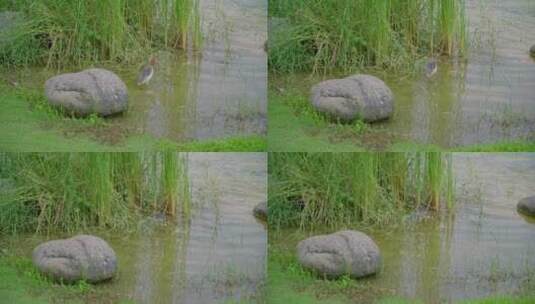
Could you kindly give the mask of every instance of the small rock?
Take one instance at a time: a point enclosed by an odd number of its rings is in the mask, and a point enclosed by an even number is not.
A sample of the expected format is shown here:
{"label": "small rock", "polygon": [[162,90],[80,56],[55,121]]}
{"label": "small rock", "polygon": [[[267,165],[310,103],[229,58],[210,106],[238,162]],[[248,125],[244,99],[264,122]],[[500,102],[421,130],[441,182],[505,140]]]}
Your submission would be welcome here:
{"label": "small rock", "polygon": [[315,109],[343,122],[350,122],[356,119],[361,119],[366,122],[373,122],[387,119],[392,116],[394,99],[391,91],[383,81],[373,76],[367,75],[355,75],[342,79],[337,79],[324,81],[311,88],[311,102]]}
{"label": "small rock", "polygon": [[524,198],[519,201],[517,205],[517,210],[518,212],[527,216],[535,216],[535,196],[530,197]]}
{"label": "small rock", "polygon": [[117,270],[117,260],[116,255],[112,248],[102,239],[91,235],[79,235],[69,239],[59,240],[53,240],[42,244],[34,249],[32,258],[35,266],[44,274],[55,280],[71,283],[81,280],[85,280],[90,283],[95,283],[109,279],[113,277]]}
{"label": "small rock", "polygon": [[300,242],[297,247],[298,259],[302,266],[328,278],[334,279],[347,274],[353,278],[359,278],[371,275],[378,272],[381,262],[381,255],[379,249],[372,239],[362,232],[356,231],[346,230],[327,235],[314,236]]}
{"label": "small rock", "polygon": [[128,99],[127,88],[123,81],[114,73],[104,69],[90,69],[75,73],[70,73],[58,75],[47,80],[45,84],[45,93],[48,100],[51,105],[61,108],[70,113],[80,116],[86,116],[92,114],[97,114],[101,116],[107,116],[123,112],[127,109],[128,103]]}
{"label": "small rock", "polygon": [[263,220],[267,220],[268,216],[268,211],[267,202],[262,202],[255,206],[253,213],[256,217],[261,219]]}

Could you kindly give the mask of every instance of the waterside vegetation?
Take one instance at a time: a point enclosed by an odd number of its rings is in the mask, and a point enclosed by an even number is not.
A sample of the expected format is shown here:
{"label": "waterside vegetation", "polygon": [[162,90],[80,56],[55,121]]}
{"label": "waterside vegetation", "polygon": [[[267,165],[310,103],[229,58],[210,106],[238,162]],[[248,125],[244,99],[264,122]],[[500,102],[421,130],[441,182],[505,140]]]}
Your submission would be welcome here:
{"label": "waterside vegetation", "polygon": [[138,62],[156,48],[197,48],[201,45],[198,0],[138,0],[92,1],[77,0],[73,1],[57,0],[50,1],[4,0],[0,2],[0,11],[14,12],[11,25],[4,30],[0,30],[0,65],[7,66],[36,65],[44,65],[48,67],[61,68],[72,66],[83,66],[89,63],[108,61],[124,64]]}
{"label": "waterside vegetation", "polygon": [[0,153],[0,219],[2,223],[0,234],[14,234],[26,232],[35,232],[39,233],[55,231],[72,232],[93,227],[98,227],[113,230],[121,230],[131,228],[138,216],[143,214],[164,213],[172,217],[183,214],[188,216],[190,200],[185,156],[171,151],[157,153],[153,152],[134,153]]}
{"label": "waterside vegetation", "polygon": [[269,51],[269,65],[272,72],[303,72],[323,73],[335,71],[347,71],[370,66],[392,70],[409,71],[414,70],[414,63],[424,57],[462,55],[466,49],[466,21],[464,0],[402,0],[396,1],[350,0],[325,1],[321,0],[270,0],[269,15],[271,17]]}
{"label": "waterside vegetation", "polygon": [[83,118],[66,116],[48,104],[43,93],[35,89],[19,87],[12,87],[0,81],[0,91],[5,92],[0,97],[0,118],[3,122],[3,126],[0,130],[0,150],[7,152],[105,152],[122,152],[152,150],[200,151],[207,152],[232,151],[266,151],[267,147],[266,138],[261,135],[238,136],[226,138],[182,142],[178,143],[169,139],[159,139],[146,135],[138,134],[128,128],[94,115]]}
{"label": "waterside vegetation", "polygon": [[454,195],[454,185],[450,155],[435,152],[417,153],[345,153],[333,154],[311,153],[274,153],[269,155],[269,220],[270,228],[298,227],[302,229],[350,227],[356,225],[381,225],[395,222],[408,212],[421,209],[432,210],[452,208]]}

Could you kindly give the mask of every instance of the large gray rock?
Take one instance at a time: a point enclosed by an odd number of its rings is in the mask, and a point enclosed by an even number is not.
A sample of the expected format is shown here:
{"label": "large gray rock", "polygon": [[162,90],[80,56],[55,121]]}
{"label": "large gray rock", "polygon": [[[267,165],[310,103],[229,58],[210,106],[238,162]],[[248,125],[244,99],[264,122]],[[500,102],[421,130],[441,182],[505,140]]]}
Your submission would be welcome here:
{"label": "large gray rock", "polygon": [[102,116],[106,116],[116,114],[125,111],[128,105],[128,99],[127,88],[123,81],[115,74],[104,69],[90,69],[75,73],[71,73],[63,74],[53,77],[46,81],[45,86],[45,93],[49,103],[54,106],[59,107],[70,113],[80,116],[86,116],[94,113]]}
{"label": "large gray rock", "polygon": [[85,280],[91,283],[95,283],[112,278],[117,270],[117,260],[116,255],[112,248],[103,240],[97,237],[89,235],[79,235],[69,239],[59,240],[53,240],[42,244],[35,248],[33,252],[33,263],[42,273],[56,280],[71,283],[81,280]]}
{"label": "large gray rock", "polygon": [[311,94],[311,102],[315,109],[343,122],[350,122],[357,119],[361,119],[366,122],[373,122],[383,120],[389,118],[393,113],[393,106],[394,100],[392,92],[383,81],[373,76],[367,75],[355,75],[342,79],[337,79],[324,81],[312,87]]}
{"label": "large gray rock", "polygon": [[268,209],[267,202],[265,201],[256,205],[254,209],[253,208],[253,213],[256,217],[261,219],[263,220],[267,220],[268,216]]}
{"label": "large gray rock", "polygon": [[327,235],[322,235],[311,237],[300,242],[297,247],[298,259],[302,266],[328,278],[337,278],[346,274],[354,278],[359,278],[371,275],[378,272],[381,262],[381,255],[379,249],[372,239],[362,232],[347,230]]}
{"label": "large gray rock", "polygon": [[531,196],[533,197],[522,198],[517,205],[517,211],[522,214],[529,216],[535,216],[535,196]]}

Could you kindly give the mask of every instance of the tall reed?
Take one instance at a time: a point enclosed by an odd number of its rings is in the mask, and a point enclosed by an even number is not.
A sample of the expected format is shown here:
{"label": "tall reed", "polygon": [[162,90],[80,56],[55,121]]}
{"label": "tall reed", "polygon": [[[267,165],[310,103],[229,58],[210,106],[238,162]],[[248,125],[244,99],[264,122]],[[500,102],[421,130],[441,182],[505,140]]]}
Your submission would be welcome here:
{"label": "tall reed", "polygon": [[436,210],[442,207],[447,208],[452,205],[453,181],[449,155],[437,153],[324,153],[271,153],[269,160],[269,193],[270,223],[273,227],[298,226],[305,228],[321,226],[336,227],[357,224],[385,224],[395,221],[413,210],[423,208]]}
{"label": "tall reed", "polygon": [[187,174],[187,163],[182,159],[178,157],[177,152],[171,151],[165,151],[160,154],[162,166],[161,169],[161,179],[162,188],[161,190],[162,200],[165,204],[165,210],[168,215],[175,216],[177,215],[177,206],[183,207],[180,211],[182,215],[189,217],[190,213],[189,188],[189,184]]}
{"label": "tall reed", "polygon": [[336,70],[349,71],[368,66],[397,70],[410,71],[414,70],[415,62],[423,56],[452,55],[465,50],[466,24],[464,6],[464,0],[403,0],[387,1],[365,0],[271,0],[269,9],[271,20],[270,33],[269,64],[271,71],[282,72],[299,72],[303,71],[326,72]]}
{"label": "tall reed", "polygon": [[[174,153],[148,153],[25,153],[0,153],[0,233],[15,233],[25,231],[34,231],[38,232],[54,230],[65,231],[72,231],[93,226],[105,227],[111,229],[128,229],[136,218],[144,213],[167,212],[174,217],[178,206],[183,210],[189,210],[189,187],[184,156]],[[158,168],[153,173],[152,168]]]}
{"label": "tall reed", "polygon": [[54,67],[62,67],[70,65],[80,66],[105,61],[113,61],[119,63],[127,63],[138,62],[154,49],[167,47],[178,48],[195,47],[200,44],[198,0],[103,0],[97,1],[75,0],[53,0],[43,1],[21,0],[0,1],[0,11],[7,10],[20,12],[20,20],[12,30],[6,32],[0,31],[0,65],[44,64]]}

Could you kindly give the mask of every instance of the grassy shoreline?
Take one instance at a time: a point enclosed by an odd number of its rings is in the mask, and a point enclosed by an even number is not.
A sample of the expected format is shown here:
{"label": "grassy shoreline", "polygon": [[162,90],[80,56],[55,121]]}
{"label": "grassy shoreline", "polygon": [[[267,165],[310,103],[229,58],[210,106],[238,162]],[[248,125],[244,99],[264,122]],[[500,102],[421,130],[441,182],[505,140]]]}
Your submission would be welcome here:
{"label": "grassy shoreline", "polygon": [[281,94],[271,89],[268,110],[270,120],[268,138],[268,150],[275,152],[339,152],[386,151],[396,152],[417,151],[483,152],[535,152],[535,141],[517,140],[507,140],[486,144],[478,144],[448,148],[430,144],[420,144],[412,142],[398,141],[380,127],[370,126],[362,123],[350,124],[341,124],[328,121],[316,113],[305,96],[300,93],[293,92]]}
{"label": "grassy shoreline", "polygon": [[[300,304],[340,304],[349,303],[372,304],[423,304],[424,302],[418,300],[392,296],[388,297],[377,297],[376,300],[355,302],[358,294],[363,294],[370,291],[371,287],[368,283],[355,282],[350,280],[332,281],[326,281],[315,278],[302,269],[294,267],[286,268],[269,258],[268,267],[268,304],[277,304],[291,303]],[[452,302],[456,304],[532,304],[535,300],[535,296],[529,296],[496,295],[496,296],[483,299],[474,299]]]}
{"label": "grassy shoreline", "polygon": [[[242,151],[261,152],[267,150],[266,137],[259,135],[239,136],[219,139],[197,140],[189,142],[176,142],[166,139],[157,139],[147,135],[122,135],[120,130],[115,130],[115,126],[111,126],[102,118],[91,116],[87,118],[70,118],[59,114],[46,103],[43,96],[33,90],[21,88],[13,88],[0,84],[0,120],[4,123],[0,132],[0,149],[5,152],[94,152],[115,151],[119,152],[152,150],[173,149],[179,151],[196,151],[209,152],[232,151]],[[102,142],[102,135],[105,139],[111,136],[108,142]]]}
{"label": "grassy shoreline", "polygon": [[201,43],[199,4],[196,0],[138,0],[92,1],[76,0],[70,1],[56,0],[44,1],[12,0],[0,2],[0,11],[10,12],[14,17],[7,27],[0,32],[0,65],[11,66],[43,65],[49,67],[82,66],[89,62],[113,61],[122,64],[130,64],[139,60],[155,50],[165,48],[174,49],[197,48]]}
{"label": "grassy shoreline", "polygon": [[[93,285],[83,281],[71,285],[55,283],[37,271],[31,260],[26,254],[15,249],[4,249],[0,254],[0,299],[6,303],[21,304],[45,304],[66,303],[70,304],[81,303],[88,303],[131,304],[136,303],[111,291],[107,288],[103,288],[98,285]],[[0,237],[0,246],[5,247],[2,240]]]}
{"label": "grassy shoreline", "polygon": [[417,210],[427,210],[431,211],[450,210],[454,202],[454,181],[450,154],[432,152],[417,153],[274,153],[269,155],[268,167],[269,177],[269,224],[272,229],[295,227],[305,230],[320,227],[338,228],[348,226],[355,222],[364,225],[389,225],[397,222],[408,213]]}
{"label": "grassy shoreline", "polygon": [[[423,304],[427,302],[414,298],[399,296],[394,290],[386,290],[373,284],[376,277],[371,277],[358,280],[354,280],[347,277],[343,277],[337,280],[328,280],[318,277],[304,268],[299,264],[295,255],[295,247],[298,241],[310,235],[326,233],[331,230],[321,230],[314,232],[306,232],[288,229],[270,230],[269,238],[267,295],[269,304],[282,304],[286,303],[305,304],[348,304],[352,303],[367,304]],[[468,299],[452,302],[454,304],[525,304],[532,303],[535,299],[535,294],[530,291],[524,291],[518,294],[499,294],[491,295],[487,298],[477,299]],[[367,231],[367,227],[363,227],[363,231]]]}
{"label": "grassy shoreline", "polygon": [[173,151],[166,152],[122,153],[0,153],[0,219],[2,223],[0,234],[16,234],[24,232],[38,233],[60,231],[72,232],[97,227],[105,227],[112,231],[125,231],[133,227],[139,217],[144,214],[161,213],[175,218],[179,215],[189,217],[191,199],[186,156]]}
{"label": "grassy shoreline", "polygon": [[287,73],[304,71],[314,73],[323,73],[335,70],[347,71],[368,66],[382,67],[387,69],[409,72],[413,70],[415,61],[425,56],[441,55],[454,56],[463,54],[466,48],[467,33],[464,0],[421,0],[399,1],[351,0],[325,1],[318,0],[270,0],[269,15],[271,17],[269,65],[271,70]]}

